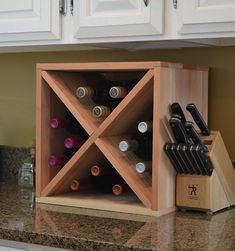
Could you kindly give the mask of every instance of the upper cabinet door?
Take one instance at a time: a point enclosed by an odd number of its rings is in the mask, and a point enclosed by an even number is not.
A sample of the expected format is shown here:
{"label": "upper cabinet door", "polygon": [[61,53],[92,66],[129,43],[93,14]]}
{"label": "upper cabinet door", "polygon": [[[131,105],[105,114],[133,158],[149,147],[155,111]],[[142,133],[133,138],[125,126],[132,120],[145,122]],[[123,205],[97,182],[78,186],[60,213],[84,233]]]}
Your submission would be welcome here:
{"label": "upper cabinet door", "polygon": [[84,0],[74,0],[74,14],[75,38],[97,38],[120,37],[142,36],[151,35],[162,34],[163,30],[163,0]]}
{"label": "upper cabinet door", "polygon": [[59,0],[0,0],[0,42],[23,41],[37,40],[58,39],[60,38],[60,23],[59,4]]}
{"label": "upper cabinet door", "polygon": [[235,32],[235,0],[183,0],[179,1],[180,19],[180,28],[179,32],[184,34],[203,33],[226,32]]}

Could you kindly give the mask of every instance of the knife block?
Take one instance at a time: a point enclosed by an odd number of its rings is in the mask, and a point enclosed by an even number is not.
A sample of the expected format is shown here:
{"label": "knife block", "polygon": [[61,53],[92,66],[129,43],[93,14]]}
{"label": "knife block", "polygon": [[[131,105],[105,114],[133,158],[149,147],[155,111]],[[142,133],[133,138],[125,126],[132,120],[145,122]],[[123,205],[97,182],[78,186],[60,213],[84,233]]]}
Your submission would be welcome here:
{"label": "knife block", "polygon": [[204,211],[215,212],[222,209],[229,207],[235,204],[235,171],[232,164],[220,133],[221,132],[215,131],[209,136],[202,136],[203,143],[208,146],[209,153],[208,154],[212,163],[214,168],[213,172],[211,176],[193,175],[187,175],[181,174],[177,175],[176,180],[176,206],[182,208]]}

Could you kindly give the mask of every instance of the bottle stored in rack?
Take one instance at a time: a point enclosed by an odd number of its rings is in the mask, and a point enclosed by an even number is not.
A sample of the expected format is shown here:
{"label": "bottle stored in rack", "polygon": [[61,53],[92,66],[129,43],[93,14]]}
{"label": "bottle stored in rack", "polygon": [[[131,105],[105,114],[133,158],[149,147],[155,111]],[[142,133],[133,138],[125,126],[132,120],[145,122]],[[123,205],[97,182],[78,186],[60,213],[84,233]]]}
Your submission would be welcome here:
{"label": "bottle stored in rack", "polygon": [[130,191],[130,189],[128,185],[126,183],[122,182],[123,183],[119,182],[121,183],[117,183],[113,185],[112,190],[113,194],[117,196],[123,195],[125,193]]}
{"label": "bottle stored in rack", "polygon": [[142,162],[138,162],[135,167],[137,172],[143,174],[141,173],[150,172],[151,174],[152,170],[152,161],[140,161]]}
{"label": "bottle stored in rack", "polygon": [[109,92],[110,87],[112,84],[112,82],[103,80],[105,81],[95,83],[95,86],[82,86],[78,87],[76,91],[76,95],[80,100],[84,100],[91,99],[98,105],[101,105],[108,104],[111,98],[110,99]]}
{"label": "bottle stored in rack", "polygon": [[55,117],[50,120],[50,124],[51,128],[55,129],[64,128],[70,133],[73,134],[79,134],[85,137],[89,136],[87,134],[82,127],[78,122],[74,116],[70,113],[68,113],[63,117]]}
{"label": "bottle stored in rack", "polygon": [[48,162],[49,166],[54,167],[58,166],[62,166],[66,164],[71,157],[75,154],[76,150],[72,149],[65,149],[63,153],[61,154],[51,154],[48,159]]}
{"label": "bottle stored in rack", "polygon": [[90,170],[91,170],[91,175],[94,176],[99,176],[108,175],[114,173],[114,171],[110,168],[112,167],[109,167],[101,165],[95,164],[97,165],[93,165]]}
{"label": "bottle stored in rack", "polygon": [[145,160],[149,160],[152,159],[152,134],[150,133],[141,134],[143,133],[138,133],[133,135],[128,139],[127,140],[123,140],[119,143],[119,147],[120,151],[125,152],[131,151],[135,153],[136,155]]}
{"label": "bottle stored in rack", "polygon": [[140,123],[139,121],[138,127],[138,131],[141,133],[147,133],[152,132],[152,125],[153,125],[152,121],[141,121]]}
{"label": "bottle stored in rack", "polygon": [[68,149],[78,149],[82,146],[85,141],[86,140],[81,137],[77,135],[75,136],[67,137],[64,141],[64,147]]}
{"label": "bottle stored in rack", "polygon": [[111,87],[109,91],[109,94],[111,98],[118,99],[123,99],[129,92],[134,86],[136,84],[136,80],[133,80],[129,81],[119,81],[118,85],[114,86]]}

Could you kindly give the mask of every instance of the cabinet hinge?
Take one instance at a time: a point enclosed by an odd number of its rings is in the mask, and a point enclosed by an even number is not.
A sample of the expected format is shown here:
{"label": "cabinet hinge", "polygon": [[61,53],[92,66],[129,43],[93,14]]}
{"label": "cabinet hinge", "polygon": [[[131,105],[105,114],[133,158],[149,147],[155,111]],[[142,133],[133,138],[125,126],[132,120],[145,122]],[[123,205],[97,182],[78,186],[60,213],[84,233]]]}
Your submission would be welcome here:
{"label": "cabinet hinge", "polygon": [[73,14],[73,8],[74,10],[73,5],[73,0],[70,0],[70,11],[72,16]]}
{"label": "cabinet hinge", "polygon": [[62,15],[66,15],[67,13],[67,0],[59,0],[59,11]]}
{"label": "cabinet hinge", "polygon": [[177,9],[177,0],[173,0],[173,5],[174,9]]}

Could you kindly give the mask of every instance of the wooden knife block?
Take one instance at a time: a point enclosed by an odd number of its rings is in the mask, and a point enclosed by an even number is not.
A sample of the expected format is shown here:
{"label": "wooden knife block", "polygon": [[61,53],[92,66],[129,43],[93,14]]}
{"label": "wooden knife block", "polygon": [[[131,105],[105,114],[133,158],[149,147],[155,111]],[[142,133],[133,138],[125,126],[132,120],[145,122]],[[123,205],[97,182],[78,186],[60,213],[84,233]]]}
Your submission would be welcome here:
{"label": "wooden knife block", "polygon": [[176,180],[176,206],[182,208],[205,211],[214,212],[231,206],[235,204],[235,171],[225,146],[222,138],[220,132],[215,131],[211,133],[211,135],[207,137],[203,136],[203,142],[208,146],[209,152],[209,156],[214,168],[213,172],[211,176],[193,175],[187,175],[181,174],[177,175]]}

